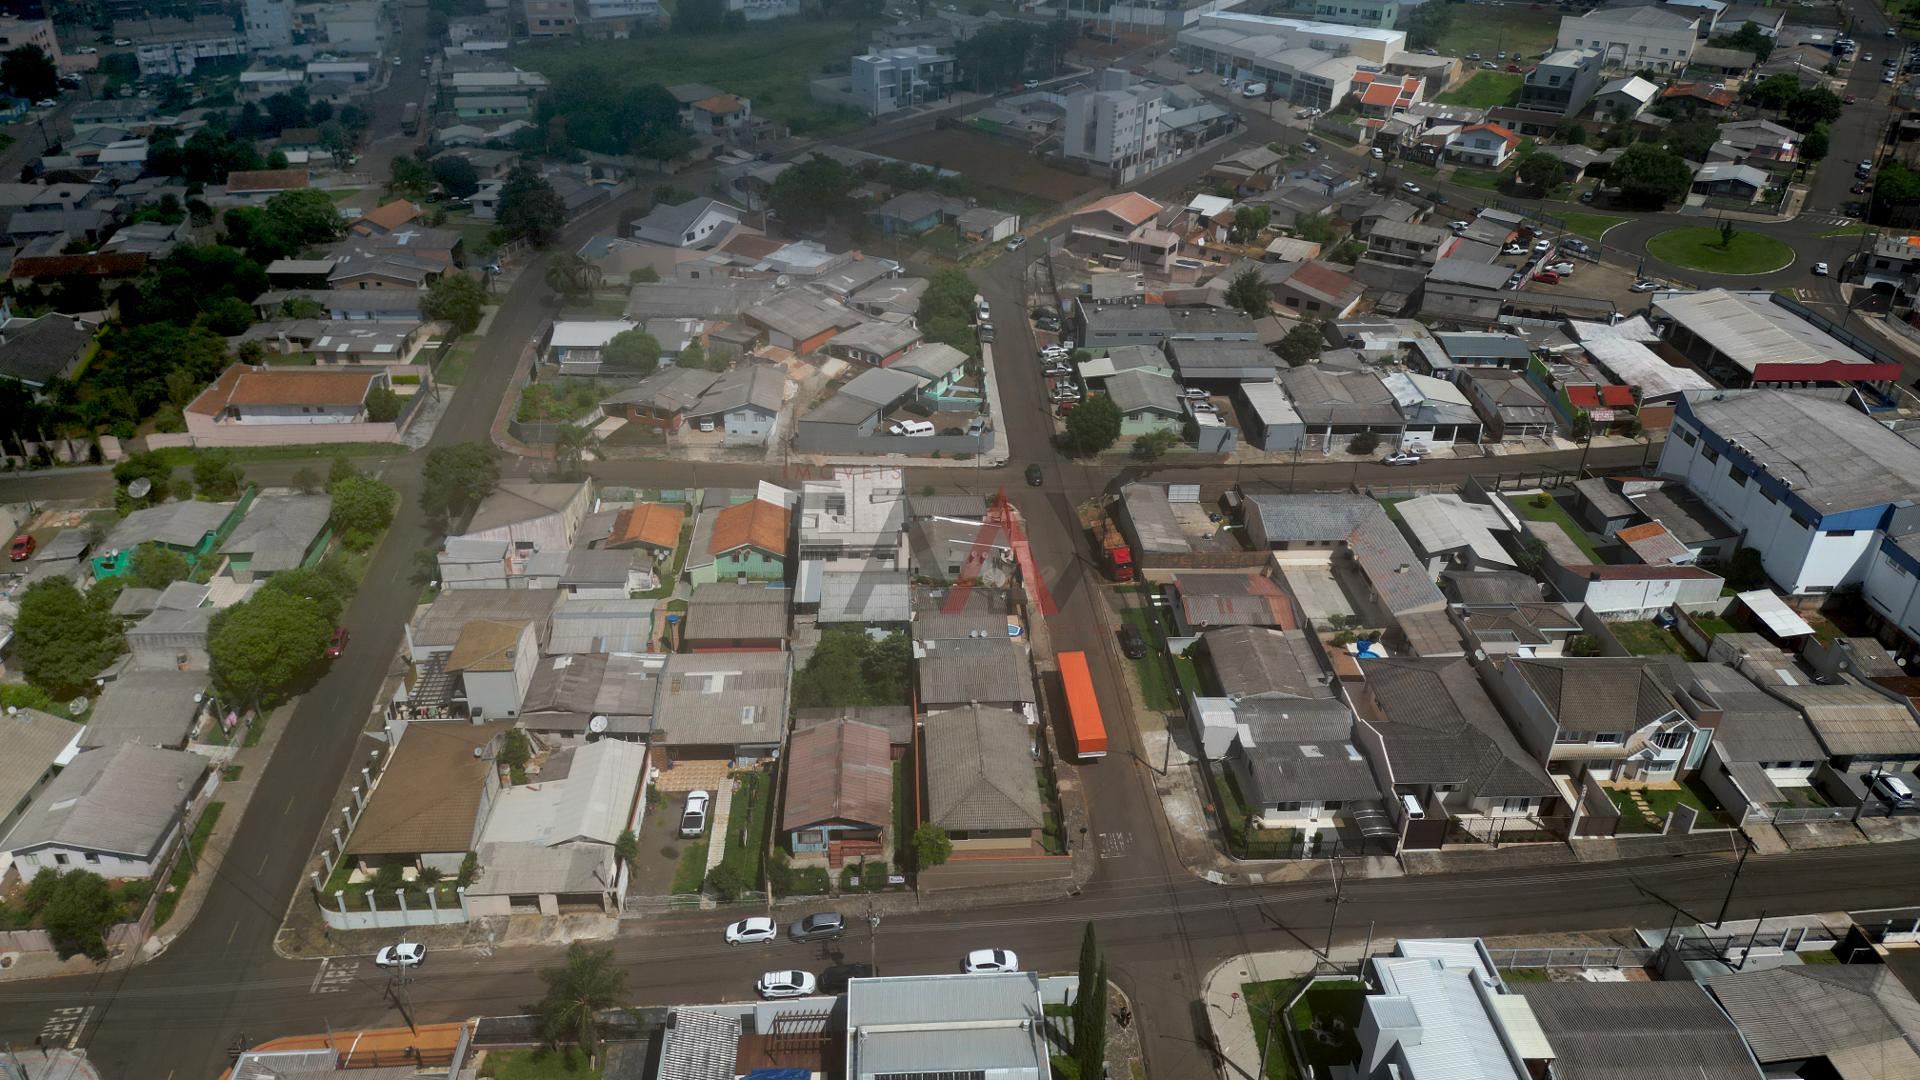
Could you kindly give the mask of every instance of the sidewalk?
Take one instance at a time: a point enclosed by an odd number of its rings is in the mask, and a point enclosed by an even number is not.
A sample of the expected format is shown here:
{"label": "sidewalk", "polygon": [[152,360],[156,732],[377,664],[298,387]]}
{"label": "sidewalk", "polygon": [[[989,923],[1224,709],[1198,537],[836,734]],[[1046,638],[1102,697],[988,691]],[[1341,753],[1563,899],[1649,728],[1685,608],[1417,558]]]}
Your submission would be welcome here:
{"label": "sidewalk", "polygon": [[[1261,1052],[1255,1022],[1265,1025],[1268,1017],[1254,1015],[1241,990],[1244,984],[1302,978],[1317,973],[1336,974],[1320,961],[1319,953],[1302,949],[1244,954],[1232,957],[1213,969],[1206,978],[1202,1000],[1221,1076],[1227,1080],[1248,1080],[1260,1076]],[[1362,961],[1363,946],[1338,946],[1332,951],[1333,966],[1349,972]],[[1377,938],[1372,942],[1371,955],[1378,955],[1394,947],[1393,939]],[[1284,1038],[1272,1048],[1272,1055],[1287,1053]]]}

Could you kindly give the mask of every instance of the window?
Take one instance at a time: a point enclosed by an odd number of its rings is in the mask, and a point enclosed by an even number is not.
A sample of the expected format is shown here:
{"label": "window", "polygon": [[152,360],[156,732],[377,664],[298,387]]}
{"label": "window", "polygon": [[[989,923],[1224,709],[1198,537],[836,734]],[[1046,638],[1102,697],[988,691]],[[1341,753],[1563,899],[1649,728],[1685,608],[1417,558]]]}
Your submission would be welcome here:
{"label": "window", "polygon": [[1811,529],[1813,525],[1797,512],[1790,512],[1790,519],[1797,525],[1803,529]]}
{"label": "window", "polygon": [[92,864],[97,864],[101,862],[100,857],[97,853],[87,852],[84,857],[86,862]]}
{"label": "window", "polygon": [[1855,534],[1855,530],[1847,529],[1849,530],[1832,530],[1825,533],[1825,535],[1838,538],[1843,537],[1850,537]]}
{"label": "window", "polygon": [[1675,750],[1680,749],[1685,745],[1686,739],[1685,731],[1672,731],[1656,733],[1651,740],[1655,746],[1662,749]]}
{"label": "window", "polygon": [[1591,732],[1563,729],[1556,734],[1556,742],[1563,744],[1582,744],[1591,741]]}
{"label": "window", "polygon": [[68,865],[70,860],[68,855],[61,853],[55,853],[53,857],[57,865],[64,866]]}
{"label": "window", "polygon": [[1729,477],[1739,486],[1744,488],[1747,483],[1747,474],[1736,464],[1729,464],[1728,473]]}
{"label": "window", "polygon": [[1771,491],[1762,486],[1761,492],[1764,498],[1770,503],[1778,504],[1778,499]]}
{"label": "window", "polygon": [[1515,797],[1511,798],[1503,798],[1501,806],[1501,811],[1509,813],[1525,813],[1530,811],[1532,807],[1532,799],[1523,797]]}
{"label": "window", "polygon": [[1591,743],[1598,745],[1620,745],[1624,739],[1623,734],[1618,732],[1599,732],[1592,735]]}
{"label": "window", "polygon": [[1679,436],[1684,443],[1691,447],[1697,445],[1697,437],[1691,432],[1683,428],[1675,427],[1674,430]]}
{"label": "window", "polygon": [[1718,463],[1720,456],[1718,452],[1710,446],[1702,448],[1702,456],[1711,463]]}

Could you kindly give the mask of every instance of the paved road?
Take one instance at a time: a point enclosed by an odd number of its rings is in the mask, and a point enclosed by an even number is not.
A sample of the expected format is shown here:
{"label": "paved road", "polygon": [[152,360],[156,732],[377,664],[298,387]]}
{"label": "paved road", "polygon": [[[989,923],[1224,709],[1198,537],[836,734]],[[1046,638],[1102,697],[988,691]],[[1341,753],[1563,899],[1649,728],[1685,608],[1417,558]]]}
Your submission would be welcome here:
{"label": "paved road", "polygon": [[[28,1041],[57,1007],[91,1008],[81,1038],[108,1076],[211,1076],[231,1040],[401,1021],[366,961],[300,962],[278,959],[270,946],[342,773],[359,751],[359,733],[416,591],[406,579],[415,550],[436,540],[415,505],[422,454],[384,462],[382,473],[402,491],[403,509],[346,618],[355,646],[294,708],[289,728],[196,921],[160,960],[120,974],[0,985],[0,1038]],[[1082,919],[1099,919],[1121,983],[1137,996],[1150,1066],[1156,1076],[1200,1076],[1209,1066],[1198,1046],[1191,1004],[1210,966],[1245,949],[1323,943],[1332,911],[1325,886],[1223,889],[1191,880],[1169,850],[1133,725],[1120,723],[1113,755],[1084,772],[1096,832],[1126,834],[1125,855],[1104,860],[1081,897],[1038,907],[992,907],[889,919],[873,945],[888,972],[949,971],[965,950],[989,944],[1016,948],[1040,968],[1070,968]],[[1339,908],[1340,934],[1432,932],[1483,933],[1665,923],[1671,902],[1697,906],[1717,901],[1727,885],[1727,861],[1698,857],[1634,865],[1349,884]],[[1012,461],[1000,470],[915,469],[910,483],[971,492],[1004,486],[1022,510],[1045,582],[1062,607],[1050,625],[1057,647],[1089,650],[1103,698],[1124,701],[1095,573],[1086,561],[1072,507],[1131,471],[1062,459],[1050,443],[1051,423],[1031,341],[1009,333],[996,346]],[[638,1000],[648,1003],[742,997],[773,954],[720,947],[716,916],[659,919],[616,943]],[[1803,911],[1904,902],[1920,883],[1920,864],[1879,849],[1750,861],[1738,911]],[[438,956],[412,988],[416,1019],[426,1021],[517,1010],[538,995],[537,969],[554,959],[551,949]],[[485,437],[519,348],[550,316],[537,263],[520,277],[435,433],[434,445]],[[1293,479],[1303,489],[1415,479],[1408,471],[1363,464],[1165,469],[1213,490],[1250,476]],[[666,486],[747,484],[768,474],[763,468],[678,462],[616,462],[593,470],[602,481]],[[0,481],[0,498],[52,498],[108,491],[105,474],[76,472]],[[1429,462],[1417,471],[1422,481],[1458,480],[1471,472],[1574,467],[1572,452],[1513,461]],[[997,310],[1023,310],[1019,259],[1005,258],[983,271],[982,288]],[[376,130],[397,125],[398,102],[419,99],[404,77],[376,100]],[[1211,162],[1208,154],[1153,180],[1150,190],[1172,190]],[[1595,450],[1589,464],[1621,467],[1641,460],[1639,448]],[[616,204],[569,230],[575,240],[611,223],[626,206]],[[1049,478],[1041,490],[1021,486],[1020,469],[1039,462]],[[1269,140],[1298,134],[1253,117],[1250,134]],[[417,13],[409,11],[407,57],[424,52]],[[252,468],[257,478],[285,480],[297,464]],[[779,946],[778,963],[819,965],[790,946]]]}

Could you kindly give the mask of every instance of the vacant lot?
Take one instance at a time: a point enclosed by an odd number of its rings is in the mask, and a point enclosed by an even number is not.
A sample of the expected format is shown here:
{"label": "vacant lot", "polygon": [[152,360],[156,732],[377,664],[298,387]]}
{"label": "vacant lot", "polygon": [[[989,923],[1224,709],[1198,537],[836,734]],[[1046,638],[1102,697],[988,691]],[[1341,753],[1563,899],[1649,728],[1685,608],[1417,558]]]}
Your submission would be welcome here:
{"label": "vacant lot", "polygon": [[1093,178],[1049,167],[1017,145],[965,129],[952,128],[926,131],[872,147],[874,152],[929,166],[961,171],[969,181],[1017,193],[1035,196],[1050,203],[1063,202],[1103,186]]}
{"label": "vacant lot", "polygon": [[1440,103],[1479,108],[1490,108],[1510,104],[1518,100],[1524,80],[1523,75],[1501,72],[1481,71],[1455,90],[1439,95],[1435,100]]}
{"label": "vacant lot", "polygon": [[1437,48],[1442,55],[1462,56],[1475,51],[1492,60],[1503,50],[1511,58],[1521,55],[1535,60],[1553,46],[1557,38],[1561,12],[1547,5],[1538,10],[1516,5],[1456,6],[1449,28],[1441,35]]}
{"label": "vacant lot", "polygon": [[582,41],[522,46],[511,51],[510,61],[556,80],[580,71],[621,88],[657,83],[703,82],[751,99],[754,113],[789,124],[796,134],[822,136],[863,127],[868,119],[854,112],[823,106],[809,98],[808,82],[819,75],[845,71],[849,57],[863,50],[872,25],[838,18],[830,21],[781,20],[773,24],[707,35],[669,33],[626,40]]}

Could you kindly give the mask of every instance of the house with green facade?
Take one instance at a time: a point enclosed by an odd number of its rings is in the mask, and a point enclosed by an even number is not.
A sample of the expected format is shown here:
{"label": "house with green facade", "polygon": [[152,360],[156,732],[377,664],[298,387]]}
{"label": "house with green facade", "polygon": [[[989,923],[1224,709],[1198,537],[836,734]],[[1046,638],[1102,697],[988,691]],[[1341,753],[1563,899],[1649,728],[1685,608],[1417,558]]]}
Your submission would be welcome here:
{"label": "house with green facade", "polygon": [[133,511],[115,525],[98,547],[90,563],[96,581],[120,575],[130,568],[134,551],[142,545],[150,543],[181,555],[191,567],[214,552],[242,520],[254,496],[251,488],[238,502],[222,503],[189,500],[164,503]]}
{"label": "house with green facade", "polygon": [[922,377],[929,382],[918,391],[924,398],[934,400],[957,396],[977,401],[980,395],[969,388],[962,396],[951,393],[967,372],[968,354],[948,344],[937,342],[926,342],[914,347],[891,364],[890,368]]}
{"label": "house with green facade", "polygon": [[331,498],[326,494],[261,497],[218,550],[227,558],[227,572],[236,582],[247,583],[263,579],[277,572],[311,566],[321,560],[332,534],[330,528]]}
{"label": "house with green facade", "polygon": [[751,580],[779,580],[785,577],[790,548],[791,514],[785,507],[757,498],[722,508],[708,508],[697,518],[683,573],[695,585],[745,577]]}
{"label": "house with green facade", "polygon": [[1121,412],[1121,436],[1135,436],[1166,430],[1183,431],[1186,411],[1179,386],[1173,378],[1144,369],[1134,369],[1120,372],[1106,379],[1105,391]]}

